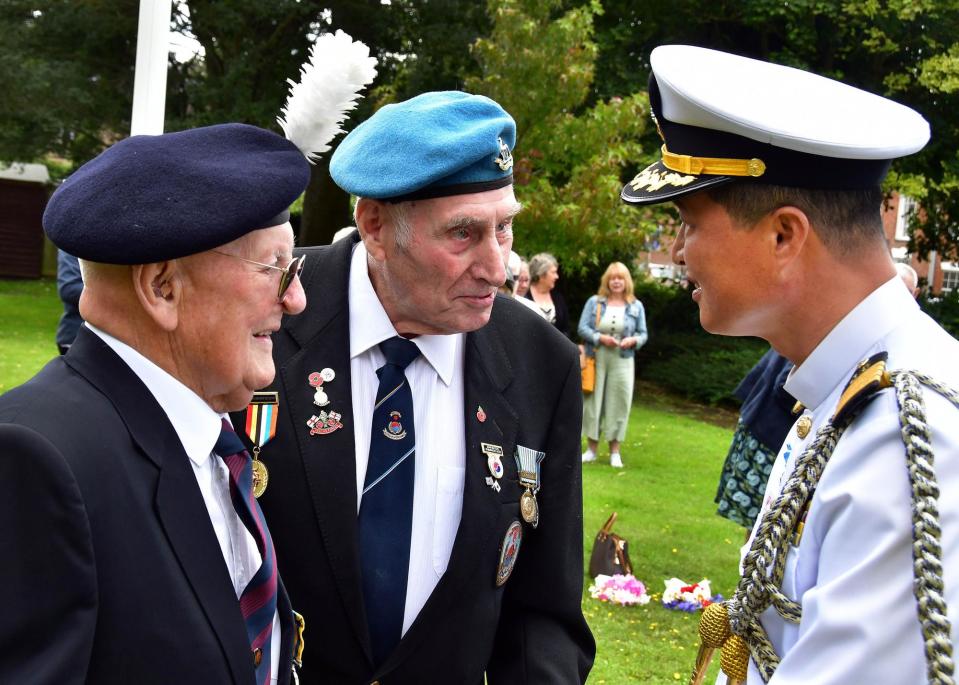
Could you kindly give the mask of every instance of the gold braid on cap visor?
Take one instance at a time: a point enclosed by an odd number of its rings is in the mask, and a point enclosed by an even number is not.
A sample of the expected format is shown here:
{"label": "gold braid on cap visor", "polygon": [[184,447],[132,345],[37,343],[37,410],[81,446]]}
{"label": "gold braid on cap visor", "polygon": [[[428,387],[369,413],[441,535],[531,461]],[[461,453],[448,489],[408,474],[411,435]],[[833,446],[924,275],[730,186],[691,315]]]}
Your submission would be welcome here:
{"label": "gold braid on cap visor", "polygon": [[756,158],[748,159],[710,158],[676,154],[669,152],[664,144],[661,149],[663,164],[670,170],[681,173],[698,175],[703,174],[714,175],[759,177],[763,175],[766,169],[765,163],[761,160]]}

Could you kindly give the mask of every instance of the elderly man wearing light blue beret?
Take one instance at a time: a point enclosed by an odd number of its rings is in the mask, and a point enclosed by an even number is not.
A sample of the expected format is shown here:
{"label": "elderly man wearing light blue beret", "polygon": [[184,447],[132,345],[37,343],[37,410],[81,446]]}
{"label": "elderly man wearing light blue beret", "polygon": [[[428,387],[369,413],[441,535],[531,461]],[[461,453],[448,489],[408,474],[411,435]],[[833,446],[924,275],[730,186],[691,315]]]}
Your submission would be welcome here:
{"label": "elderly man wearing light blue beret", "polygon": [[347,135],[330,160],[332,179],[356,198],[356,233],[332,245],[302,250],[308,257],[301,281],[313,305],[303,317],[286,320],[274,343],[279,373],[273,387],[289,409],[259,457],[270,469],[272,485],[260,501],[270,519],[287,586],[299,610],[322,619],[311,624],[302,677],[303,683],[484,683],[584,683],[596,649],[582,613],[582,506],[579,436],[582,406],[576,348],[543,319],[511,298],[498,296],[520,206],[514,196],[512,172],[515,123],[494,100],[461,92],[433,92],[382,108]]}

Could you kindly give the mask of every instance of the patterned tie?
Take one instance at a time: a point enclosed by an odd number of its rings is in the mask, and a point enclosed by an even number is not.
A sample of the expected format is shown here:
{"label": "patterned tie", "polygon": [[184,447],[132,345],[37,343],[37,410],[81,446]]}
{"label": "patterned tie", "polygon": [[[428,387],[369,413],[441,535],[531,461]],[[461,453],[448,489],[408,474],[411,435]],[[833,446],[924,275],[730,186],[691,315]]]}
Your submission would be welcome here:
{"label": "patterned tie", "polygon": [[415,434],[412,395],[403,370],[420,354],[417,346],[408,340],[396,336],[379,344],[387,362],[378,370],[379,384],[373,413],[369,457],[359,516],[360,551],[363,592],[375,664],[381,665],[401,638],[404,615],[409,561],[413,504]]}
{"label": "patterned tie", "polygon": [[223,419],[220,435],[214,447],[214,452],[222,458],[230,473],[230,489],[232,501],[237,514],[255,541],[263,562],[240,595],[240,605],[252,651],[257,684],[269,685],[271,673],[270,661],[272,631],[277,602],[277,575],[275,554],[271,537],[261,510],[253,495],[252,480],[252,459],[235,433],[229,421]]}

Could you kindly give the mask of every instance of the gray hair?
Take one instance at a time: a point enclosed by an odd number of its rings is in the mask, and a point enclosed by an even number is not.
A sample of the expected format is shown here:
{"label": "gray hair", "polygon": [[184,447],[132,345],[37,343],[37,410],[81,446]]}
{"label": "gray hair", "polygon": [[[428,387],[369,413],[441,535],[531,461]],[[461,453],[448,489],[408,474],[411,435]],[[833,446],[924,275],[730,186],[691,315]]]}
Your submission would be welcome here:
{"label": "gray hair", "polygon": [[[412,239],[412,223],[410,217],[411,201],[394,203],[378,200],[366,199],[370,201],[380,202],[387,220],[394,227],[394,234],[397,246],[404,250],[408,249]],[[364,198],[358,197],[354,206],[354,223],[358,224],[357,208]]]}
{"label": "gray hair", "polygon": [[556,258],[550,253],[543,252],[535,255],[530,259],[529,264],[530,279],[531,283],[536,283],[539,279],[547,274],[551,268],[559,266]]}

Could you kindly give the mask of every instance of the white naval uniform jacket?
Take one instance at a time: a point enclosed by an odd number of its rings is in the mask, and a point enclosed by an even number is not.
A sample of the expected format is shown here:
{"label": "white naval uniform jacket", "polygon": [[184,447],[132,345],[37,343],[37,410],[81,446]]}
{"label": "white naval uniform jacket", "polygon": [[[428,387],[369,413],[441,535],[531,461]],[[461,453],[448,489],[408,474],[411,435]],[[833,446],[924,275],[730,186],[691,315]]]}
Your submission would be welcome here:
{"label": "white naval uniform jacket", "polygon": [[[788,548],[783,585],[785,595],[803,605],[800,624],[788,623],[771,607],[760,618],[782,663],[770,682],[779,685],[917,684],[926,682],[926,665],[913,585],[910,488],[893,387],[880,392],[843,433],[814,493],[800,544]],[[888,351],[887,370],[914,369],[959,390],[959,343],[922,312],[897,276],[874,291],[840,322],[792,374],[784,387],[805,406],[813,428],[800,440],[794,424],[779,453],[768,482],[763,509],[778,495],[798,456],[835,411],[840,396],[858,362],[878,352]],[[932,390],[923,390],[940,492],[939,505],[946,595],[954,652],[959,620],[959,410]],[[763,683],[754,663],[750,662],[748,685]]]}

